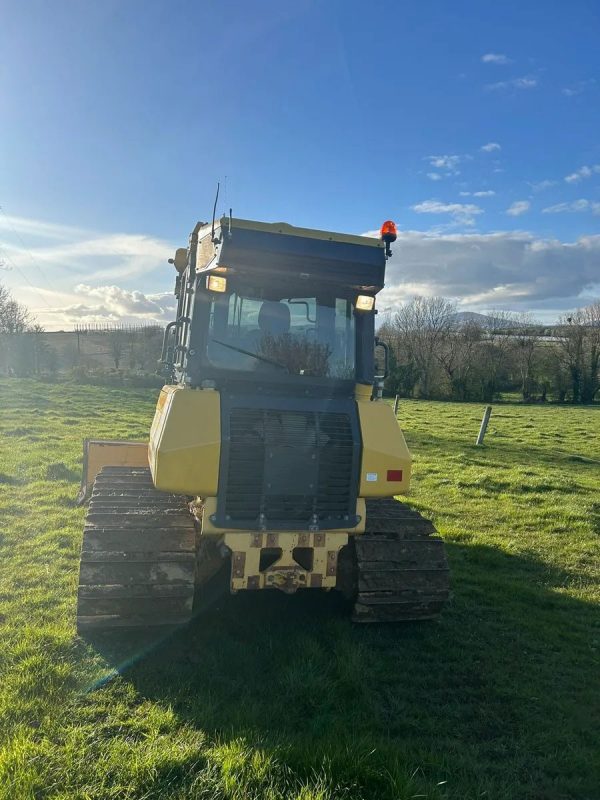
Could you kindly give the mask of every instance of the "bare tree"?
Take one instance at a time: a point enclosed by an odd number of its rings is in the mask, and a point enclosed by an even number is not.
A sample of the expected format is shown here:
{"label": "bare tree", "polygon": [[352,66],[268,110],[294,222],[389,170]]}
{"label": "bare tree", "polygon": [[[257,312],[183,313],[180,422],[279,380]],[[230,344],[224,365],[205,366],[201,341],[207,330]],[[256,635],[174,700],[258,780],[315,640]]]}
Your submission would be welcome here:
{"label": "bare tree", "polygon": [[528,313],[514,315],[513,356],[520,375],[522,399],[526,402],[532,399],[535,383],[534,371],[536,359],[539,349],[539,343],[540,337],[532,315]]}
{"label": "bare tree", "polygon": [[0,333],[14,334],[15,333],[21,333],[28,329],[32,323],[32,319],[27,309],[12,298],[11,294],[5,287],[0,284]]}
{"label": "bare tree", "polygon": [[573,403],[592,403],[600,388],[600,301],[596,300],[588,306],[561,318],[561,334],[558,341],[558,357],[563,367],[570,377],[571,389],[571,398]]}
{"label": "bare tree", "polygon": [[25,376],[34,370],[34,363],[32,346],[33,342],[28,339],[24,334],[32,328],[33,320],[26,307],[16,302],[8,290],[0,284],[0,354],[5,370],[10,374],[14,373]]}
{"label": "bare tree", "polygon": [[505,381],[511,366],[511,351],[513,347],[512,331],[515,327],[515,315],[509,311],[490,311],[490,318],[494,321],[491,329],[487,332],[480,351],[479,371],[480,396],[483,401],[491,402],[500,390],[501,384]]}
{"label": "bare tree", "polygon": [[400,308],[394,319],[393,325],[397,333],[399,348],[410,362],[415,365],[418,375],[420,394],[425,397],[431,396],[435,371],[438,364],[438,355],[441,344],[446,340],[455,323],[456,305],[451,301],[442,297],[416,297]]}
{"label": "bare tree", "polygon": [[390,376],[386,385],[389,390],[408,396],[451,397],[458,400],[480,399],[489,402],[501,392],[519,390],[525,402],[536,398],[545,400],[549,391],[561,402],[592,403],[600,394],[600,299],[561,319],[559,326],[539,326],[529,313],[519,314],[506,311],[490,311],[488,318],[490,325],[481,325],[476,321],[458,322],[453,303],[443,298],[423,298],[417,297],[399,309],[393,320],[384,322],[377,334],[389,345],[392,352]]}
{"label": "bare tree", "polygon": [[161,353],[163,332],[161,328],[148,327],[137,332],[132,337],[130,353],[130,366],[132,369],[149,370],[155,370]]}
{"label": "bare tree", "polygon": [[127,341],[127,337],[125,331],[115,330],[109,334],[109,351],[114,362],[116,370],[119,370],[120,365],[125,353]]}
{"label": "bare tree", "polygon": [[471,320],[457,324],[448,334],[445,340],[440,343],[437,355],[439,361],[447,377],[453,398],[460,400],[467,400],[469,395],[469,385],[480,352],[483,335],[483,330],[480,324]]}

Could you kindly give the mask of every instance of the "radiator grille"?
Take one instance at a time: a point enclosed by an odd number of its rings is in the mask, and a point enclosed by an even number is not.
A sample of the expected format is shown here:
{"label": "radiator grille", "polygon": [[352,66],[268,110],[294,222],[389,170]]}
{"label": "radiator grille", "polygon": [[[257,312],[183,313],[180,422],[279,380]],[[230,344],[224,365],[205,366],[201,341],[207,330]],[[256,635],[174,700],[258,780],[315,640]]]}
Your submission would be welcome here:
{"label": "radiator grille", "polygon": [[354,511],[356,489],[353,485],[354,463],[354,444],[351,420],[347,413],[240,408],[233,408],[230,413],[230,436],[224,510],[226,522],[256,524],[261,518],[272,524],[278,521],[305,527],[315,522],[338,522],[341,526]]}

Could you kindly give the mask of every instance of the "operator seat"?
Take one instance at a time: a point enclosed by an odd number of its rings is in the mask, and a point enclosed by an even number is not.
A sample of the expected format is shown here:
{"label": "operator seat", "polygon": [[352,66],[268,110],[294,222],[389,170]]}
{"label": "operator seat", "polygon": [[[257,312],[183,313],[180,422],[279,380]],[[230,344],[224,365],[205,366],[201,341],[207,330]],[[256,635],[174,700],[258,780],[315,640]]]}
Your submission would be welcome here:
{"label": "operator seat", "polygon": [[291,321],[290,309],[287,305],[278,301],[273,301],[267,300],[262,303],[258,316],[258,325],[261,334],[276,337],[289,333]]}
{"label": "operator seat", "polygon": [[289,333],[291,322],[291,317],[289,307],[285,304],[278,301],[265,300],[260,307],[257,320],[259,328],[248,333],[245,344],[245,346],[251,351],[255,353],[259,351],[262,344],[266,338],[276,339]]}
{"label": "operator seat", "polygon": [[[264,300],[260,308],[257,319],[259,328],[248,332],[243,346],[252,353],[260,354],[263,347],[268,340],[277,340],[289,333],[291,324],[291,317],[289,307],[285,304],[278,301]],[[260,362],[253,364],[253,368],[259,370],[264,369]]]}

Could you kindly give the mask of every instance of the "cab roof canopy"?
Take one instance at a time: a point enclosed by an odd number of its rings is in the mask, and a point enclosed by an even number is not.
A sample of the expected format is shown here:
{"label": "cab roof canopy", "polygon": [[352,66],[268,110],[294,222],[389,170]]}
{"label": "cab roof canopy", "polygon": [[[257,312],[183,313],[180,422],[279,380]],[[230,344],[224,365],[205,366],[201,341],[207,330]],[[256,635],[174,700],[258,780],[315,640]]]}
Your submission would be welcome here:
{"label": "cab roof canopy", "polygon": [[377,293],[384,286],[385,254],[382,242],[374,238],[294,227],[286,223],[268,223],[225,217],[215,222],[213,241],[211,224],[198,223],[192,235],[198,235],[197,272],[206,272],[214,270],[275,278],[306,278]]}

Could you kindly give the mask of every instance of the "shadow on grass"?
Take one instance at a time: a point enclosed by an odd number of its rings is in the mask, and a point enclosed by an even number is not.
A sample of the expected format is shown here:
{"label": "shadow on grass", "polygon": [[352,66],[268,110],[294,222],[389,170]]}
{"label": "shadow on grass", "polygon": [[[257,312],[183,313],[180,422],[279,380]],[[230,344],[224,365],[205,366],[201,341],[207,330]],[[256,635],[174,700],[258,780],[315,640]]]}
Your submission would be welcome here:
{"label": "shadow on grass", "polygon": [[14,476],[4,473],[0,473],[0,485],[16,486],[23,482]]}
{"label": "shadow on grass", "polygon": [[[182,721],[228,747],[240,742],[281,759],[299,780],[309,779],[326,765],[331,785],[351,787],[341,796],[391,798],[416,788],[429,791],[428,797],[479,797],[483,789],[495,797],[533,797],[537,798],[590,797],[600,783],[600,767],[595,751],[594,718],[600,711],[596,680],[599,659],[591,644],[600,626],[596,607],[563,594],[564,587],[579,578],[531,558],[510,555],[490,547],[448,544],[455,596],[439,622],[363,627],[350,624],[347,605],[337,593],[305,592],[291,597],[272,591],[227,596],[187,626],[162,639],[130,634],[96,638],[92,644],[143,697],[173,709]],[[443,792],[435,784],[447,780]]]}
{"label": "shadow on grass", "polygon": [[62,462],[48,464],[46,471],[46,480],[67,481],[73,482],[80,480],[80,473],[68,467]]}

